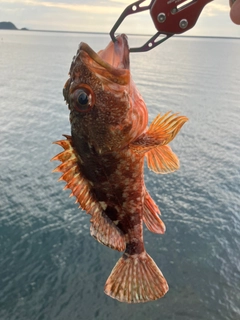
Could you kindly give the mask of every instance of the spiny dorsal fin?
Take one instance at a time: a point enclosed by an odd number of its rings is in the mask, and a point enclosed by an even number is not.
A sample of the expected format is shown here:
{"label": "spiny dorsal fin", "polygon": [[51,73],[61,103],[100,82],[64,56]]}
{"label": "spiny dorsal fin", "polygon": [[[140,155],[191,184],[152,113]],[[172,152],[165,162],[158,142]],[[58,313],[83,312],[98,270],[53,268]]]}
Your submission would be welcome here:
{"label": "spiny dorsal fin", "polygon": [[95,211],[97,205],[95,200],[91,197],[89,183],[81,174],[78,164],[78,160],[77,155],[73,147],[73,144],[71,136],[64,135],[66,138],[66,140],[60,140],[53,143],[60,145],[64,150],[64,151],[60,153],[51,159],[51,161],[57,160],[62,162],[58,167],[53,170],[53,172],[62,172],[63,174],[59,179],[59,181],[63,180],[67,183],[64,189],[71,189],[72,193],[71,192],[70,196],[75,196],[77,201],[80,205],[81,208],[89,213],[94,209]]}
{"label": "spiny dorsal fin", "polygon": [[65,136],[67,139],[54,142],[63,147],[64,151],[55,156],[50,160],[57,160],[63,162],[52,172],[62,172],[63,174],[59,179],[59,181],[63,180],[67,183],[63,190],[68,189],[72,190],[71,196],[75,196],[77,201],[80,205],[81,208],[92,215],[90,231],[91,235],[101,243],[113,249],[121,251],[125,251],[125,240],[124,236],[116,226],[104,213],[100,203],[94,200],[91,194],[89,182],[82,176],[79,168],[77,154],[74,148],[71,136]]}
{"label": "spiny dorsal fin", "polygon": [[165,225],[159,216],[161,214],[159,209],[147,191],[146,191],[144,200],[143,215],[143,220],[148,230],[154,233],[162,234],[164,233],[166,229]]}

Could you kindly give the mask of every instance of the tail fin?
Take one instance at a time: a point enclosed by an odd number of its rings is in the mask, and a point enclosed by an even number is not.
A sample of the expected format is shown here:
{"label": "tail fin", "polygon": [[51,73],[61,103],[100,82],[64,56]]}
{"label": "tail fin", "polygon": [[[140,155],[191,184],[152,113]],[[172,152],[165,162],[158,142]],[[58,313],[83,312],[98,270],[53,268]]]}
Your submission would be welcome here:
{"label": "tail fin", "polygon": [[121,302],[134,303],[145,302],[155,300],[163,297],[168,290],[168,285],[164,277],[151,257],[144,251],[141,254],[131,255],[124,254],[119,260],[112,271],[105,285],[105,293]]}

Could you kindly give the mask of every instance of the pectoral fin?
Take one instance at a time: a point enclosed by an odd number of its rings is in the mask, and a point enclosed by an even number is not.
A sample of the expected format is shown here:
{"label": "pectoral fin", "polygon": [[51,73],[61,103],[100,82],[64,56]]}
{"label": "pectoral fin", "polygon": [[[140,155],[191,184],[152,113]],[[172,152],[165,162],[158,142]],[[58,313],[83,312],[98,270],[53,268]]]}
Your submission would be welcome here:
{"label": "pectoral fin", "polygon": [[178,170],[180,166],[178,158],[175,153],[173,153],[170,147],[166,145],[162,146],[158,146],[152,149],[146,153],[147,163],[149,169],[159,174],[166,174]]}
{"label": "pectoral fin", "polygon": [[172,151],[170,147],[167,144],[172,141],[188,118],[184,116],[178,116],[178,114],[170,114],[169,112],[162,116],[160,114],[154,119],[149,128],[148,131],[141,135],[138,139],[131,143],[130,147],[134,152],[139,153],[143,153],[146,155],[148,166],[150,169],[157,173],[162,173],[162,174],[176,171],[179,167],[179,161],[176,155]]}
{"label": "pectoral fin", "polygon": [[172,116],[169,112],[162,116],[159,114],[153,121],[149,127],[150,128],[133,142],[131,143],[130,147],[134,152],[139,153],[145,153],[154,148],[158,146],[162,146],[166,145],[173,140],[185,122],[188,121],[188,118],[184,116],[178,116],[178,114],[172,114]]}
{"label": "pectoral fin", "polygon": [[178,133],[185,122],[188,121],[188,118],[184,116],[178,116],[178,114],[170,114],[170,112],[169,112],[162,116],[160,114],[154,119],[149,128],[147,132],[147,136],[152,137],[153,142],[155,140],[156,144],[161,145],[165,145],[172,141]]}

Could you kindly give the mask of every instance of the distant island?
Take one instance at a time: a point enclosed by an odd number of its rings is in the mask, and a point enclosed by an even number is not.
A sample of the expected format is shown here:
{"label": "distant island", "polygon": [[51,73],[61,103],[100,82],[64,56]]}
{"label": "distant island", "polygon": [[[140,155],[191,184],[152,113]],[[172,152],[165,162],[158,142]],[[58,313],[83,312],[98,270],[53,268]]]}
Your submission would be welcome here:
{"label": "distant island", "polygon": [[0,29],[9,30],[28,30],[27,28],[23,28],[19,29],[11,22],[0,22]]}

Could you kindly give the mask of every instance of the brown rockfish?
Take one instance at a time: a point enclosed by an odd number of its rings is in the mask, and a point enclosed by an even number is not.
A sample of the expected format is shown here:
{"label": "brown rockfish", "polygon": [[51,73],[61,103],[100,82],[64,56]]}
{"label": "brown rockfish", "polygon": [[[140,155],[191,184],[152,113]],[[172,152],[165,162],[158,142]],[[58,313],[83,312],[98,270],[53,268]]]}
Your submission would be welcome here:
{"label": "brown rockfish", "polygon": [[163,275],[153,260],[145,251],[143,240],[143,221],[150,231],[161,234],[165,232],[165,226],[159,216],[160,212],[157,206],[149,194],[144,183],[144,158],[146,158],[148,167],[156,173],[165,173],[172,172],[179,168],[179,162],[177,157],[172,151],[168,144],[176,136],[180,129],[187,120],[186,116],[180,116],[169,112],[163,115],[158,115],[148,128],[148,110],[132,79],[129,68],[129,49],[126,35],[119,35],[115,43],[111,42],[106,48],[97,54],[85,43],[81,43],[71,65],[68,79],[62,92],[70,110],[71,136],[65,135],[65,140],[56,141],[65,150],[53,158],[62,162],[54,171],[63,173],[60,179],[66,181],[65,189],[70,188],[81,208],[91,215],[90,234],[101,243],[113,249],[125,252],[113,269],[105,285],[105,293],[119,301],[131,303],[144,302],[161,298],[168,290],[168,285]]}

